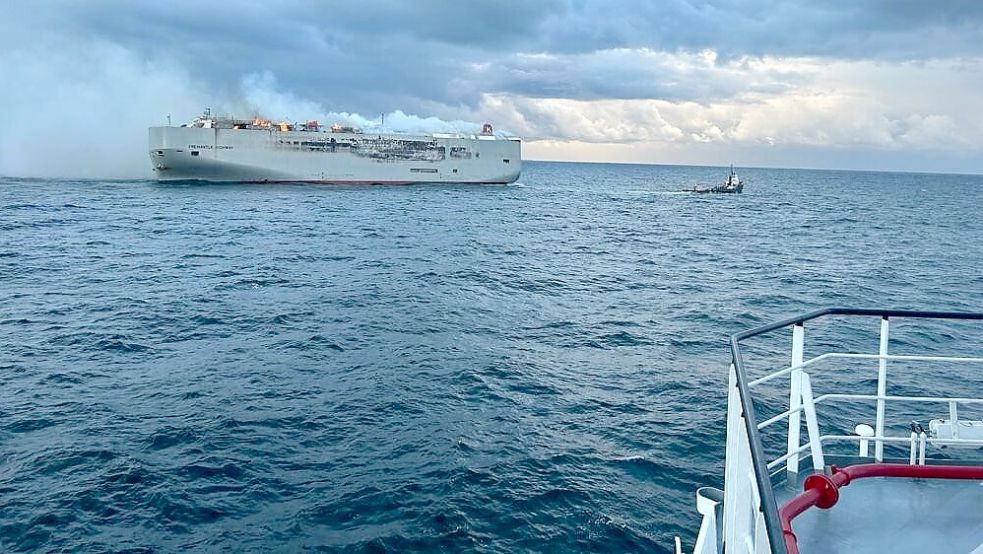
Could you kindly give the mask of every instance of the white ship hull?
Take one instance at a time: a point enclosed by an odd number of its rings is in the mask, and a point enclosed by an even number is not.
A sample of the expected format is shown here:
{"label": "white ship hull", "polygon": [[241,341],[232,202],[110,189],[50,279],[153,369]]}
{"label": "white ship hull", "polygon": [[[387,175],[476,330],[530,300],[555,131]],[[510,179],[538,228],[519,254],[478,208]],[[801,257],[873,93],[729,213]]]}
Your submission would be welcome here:
{"label": "white ship hull", "polygon": [[461,135],[441,134],[421,135],[350,133],[293,130],[283,131],[277,128],[250,129],[186,127],[150,127],[149,132],[149,152],[156,179],[163,181],[194,180],[237,182],[313,182],[339,184],[484,183],[510,183],[517,180],[521,171],[521,143],[518,139],[484,135]]}

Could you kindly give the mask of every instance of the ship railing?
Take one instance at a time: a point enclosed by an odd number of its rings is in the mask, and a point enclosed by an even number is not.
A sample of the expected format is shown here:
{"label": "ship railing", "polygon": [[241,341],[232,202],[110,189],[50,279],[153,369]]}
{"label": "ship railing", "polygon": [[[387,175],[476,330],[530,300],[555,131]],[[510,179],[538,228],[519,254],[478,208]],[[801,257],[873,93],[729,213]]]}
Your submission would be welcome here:
{"label": "ship railing", "polygon": [[[897,319],[983,321],[983,313],[835,308],[827,308],[731,336],[732,361],[729,374],[725,477],[722,501],[715,500],[702,489],[698,496],[698,508],[704,520],[694,550],[696,554],[736,552],[787,554],[774,486],[783,477],[787,483],[796,484],[802,462],[810,461],[810,472],[827,472],[828,444],[856,443],[856,458],[883,462],[887,445],[908,445],[908,464],[925,465],[927,446],[983,446],[983,439],[933,436],[914,423],[909,434],[891,433],[885,416],[888,405],[892,403],[945,405],[952,427],[959,419],[959,408],[965,406],[983,406],[983,398],[970,395],[949,397],[927,394],[888,394],[888,363],[983,365],[983,357],[898,355],[889,354],[890,321]],[[827,316],[875,317],[881,319],[877,354],[830,352],[804,360],[805,323]],[[746,340],[791,327],[791,365],[754,379],[749,379],[744,357]],[[831,392],[815,396],[812,384],[819,383],[827,366],[843,360],[876,361],[876,394],[858,394],[854,392]],[[844,402],[872,404],[873,429],[864,424],[856,426],[854,434],[822,434],[816,406]],[[757,416],[752,389],[787,382],[788,408],[760,422]],[[767,457],[761,431],[782,422],[788,425],[783,445],[768,445],[785,453],[771,458]],[[803,420],[806,428],[806,443],[802,443],[801,431]],[[769,399],[768,393],[761,393],[759,405]],[[983,344],[976,343],[972,348],[983,349]],[[936,376],[926,372],[925,378]]]}

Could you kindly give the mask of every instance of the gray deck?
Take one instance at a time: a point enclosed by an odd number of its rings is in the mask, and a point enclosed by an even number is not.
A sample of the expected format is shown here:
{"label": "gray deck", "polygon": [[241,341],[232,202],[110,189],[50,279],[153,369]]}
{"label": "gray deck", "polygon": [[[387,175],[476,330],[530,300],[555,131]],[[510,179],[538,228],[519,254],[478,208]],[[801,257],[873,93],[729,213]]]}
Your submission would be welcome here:
{"label": "gray deck", "polygon": [[[869,478],[856,481],[841,489],[839,503],[827,510],[813,508],[798,516],[792,523],[801,553],[844,554],[887,553],[964,553],[983,554],[983,481],[923,480],[896,478]],[[779,507],[799,490],[795,491],[775,489]]]}

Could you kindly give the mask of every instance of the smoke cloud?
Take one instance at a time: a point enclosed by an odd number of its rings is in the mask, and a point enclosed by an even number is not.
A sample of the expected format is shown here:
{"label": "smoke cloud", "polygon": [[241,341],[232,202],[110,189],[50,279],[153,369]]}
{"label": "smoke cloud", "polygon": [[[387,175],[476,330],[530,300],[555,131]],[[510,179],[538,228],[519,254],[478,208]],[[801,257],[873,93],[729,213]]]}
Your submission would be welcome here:
{"label": "smoke cloud", "polygon": [[81,47],[51,41],[38,43],[28,48],[0,52],[0,62],[7,85],[0,88],[0,106],[17,108],[2,116],[5,125],[0,126],[0,174],[19,176],[55,176],[120,178],[149,176],[146,125],[165,123],[168,108],[177,112],[202,103],[206,97],[182,68],[164,63],[150,63],[139,59],[126,50],[110,43],[93,42]]}
{"label": "smoke cloud", "polygon": [[[147,144],[147,127],[157,125],[186,123],[208,106],[217,114],[302,122],[314,118],[327,125],[336,122],[370,131],[382,130],[382,118],[328,110],[319,103],[280,89],[273,72],[244,75],[236,89],[213,91],[177,64],[162,60],[147,61],[119,45],[97,40],[83,45],[48,41],[27,48],[0,52],[0,63],[8,86],[0,87],[0,106],[18,108],[2,115],[4,125],[0,126],[0,175],[31,177],[112,178],[149,178],[151,174]],[[385,115],[385,130],[399,132],[472,132],[481,127],[475,122],[416,116],[397,110]]]}
{"label": "smoke cloud", "polygon": [[454,120],[447,121],[434,116],[424,117],[405,113],[400,109],[373,117],[341,111],[329,111],[319,103],[282,90],[272,72],[248,74],[241,81],[239,91],[242,97],[224,105],[225,113],[231,115],[244,114],[248,117],[260,116],[265,118],[298,122],[315,119],[324,124],[339,123],[360,128],[364,130],[406,133],[450,132],[474,132],[480,129],[480,124],[472,121]]}

